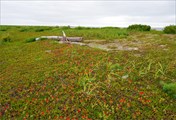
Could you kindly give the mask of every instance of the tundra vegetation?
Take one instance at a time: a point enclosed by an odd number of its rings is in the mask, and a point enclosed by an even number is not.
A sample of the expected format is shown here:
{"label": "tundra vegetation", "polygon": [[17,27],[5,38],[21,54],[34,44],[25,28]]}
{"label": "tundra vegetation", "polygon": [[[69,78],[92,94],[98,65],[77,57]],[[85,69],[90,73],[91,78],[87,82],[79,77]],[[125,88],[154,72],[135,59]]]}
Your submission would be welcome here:
{"label": "tundra vegetation", "polygon": [[[176,35],[172,34],[166,34],[162,31],[158,31],[152,30],[148,31],[128,30],[124,28],[115,28],[111,27],[99,28],[91,28],[79,27],[73,28],[67,27],[29,26],[0,26],[0,119],[45,119],[66,119],[68,120],[73,119],[86,120],[103,119],[107,120],[118,119],[162,119],[173,120],[176,116],[176,42]],[[106,40],[103,44],[115,41],[119,41],[133,45],[137,45],[140,50],[122,51],[106,51],[99,49],[70,44],[60,44],[56,41],[52,40],[41,40],[34,42],[36,37],[51,35],[62,35],[62,29],[69,36],[75,36],[82,37],[86,40]]]}
{"label": "tundra vegetation", "polygon": [[141,31],[150,31],[151,29],[152,28],[148,25],[135,24],[133,25],[128,26],[127,30],[128,28],[128,30]]}
{"label": "tundra vegetation", "polygon": [[176,34],[176,24],[175,26],[173,25],[169,25],[171,26],[166,26],[164,29],[164,33],[171,34]]}

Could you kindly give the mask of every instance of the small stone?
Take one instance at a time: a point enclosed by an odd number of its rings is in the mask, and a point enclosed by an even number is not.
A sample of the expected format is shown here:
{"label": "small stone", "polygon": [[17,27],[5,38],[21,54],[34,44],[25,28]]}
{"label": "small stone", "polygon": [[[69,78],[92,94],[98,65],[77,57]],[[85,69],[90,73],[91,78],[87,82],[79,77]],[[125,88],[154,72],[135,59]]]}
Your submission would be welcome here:
{"label": "small stone", "polygon": [[51,53],[51,50],[47,50],[44,52]]}
{"label": "small stone", "polygon": [[134,50],[140,50],[138,48],[134,48]]}
{"label": "small stone", "polygon": [[122,79],[126,79],[130,76],[128,74],[123,76],[122,75]]}
{"label": "small stone", "polygon": [[160,45],[160,47],[164,48],[165,47],[167,46],[165,45]]}

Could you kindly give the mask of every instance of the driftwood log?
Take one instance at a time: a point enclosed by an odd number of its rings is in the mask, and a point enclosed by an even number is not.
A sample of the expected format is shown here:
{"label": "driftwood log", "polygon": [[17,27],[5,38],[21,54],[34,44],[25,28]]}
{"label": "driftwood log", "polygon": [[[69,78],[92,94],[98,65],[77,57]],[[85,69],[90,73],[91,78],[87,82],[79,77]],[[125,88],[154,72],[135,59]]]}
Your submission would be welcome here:
{"label": "driftwood log", "polygon": [[67,37],[64,31],[62,31],[63,35],[64,36],[42,36],[38,38],[34,39],[37,41],[43,39],[52,39],[61,41],[66,42],[66,41],[75,42],[79,42],[83,41],[83,38],[81,37]]}

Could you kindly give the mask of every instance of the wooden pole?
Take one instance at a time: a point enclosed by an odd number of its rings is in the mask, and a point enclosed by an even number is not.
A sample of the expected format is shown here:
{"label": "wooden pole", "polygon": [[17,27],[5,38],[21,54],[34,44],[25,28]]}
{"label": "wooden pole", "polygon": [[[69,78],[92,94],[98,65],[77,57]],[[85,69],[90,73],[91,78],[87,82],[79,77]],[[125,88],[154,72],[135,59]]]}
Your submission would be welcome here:
{"label": "wooden pole", "polygon": [[63,39],[61,40],[66,41],[67,40],[66,35],[64,31],[62,31],[63,35]]}

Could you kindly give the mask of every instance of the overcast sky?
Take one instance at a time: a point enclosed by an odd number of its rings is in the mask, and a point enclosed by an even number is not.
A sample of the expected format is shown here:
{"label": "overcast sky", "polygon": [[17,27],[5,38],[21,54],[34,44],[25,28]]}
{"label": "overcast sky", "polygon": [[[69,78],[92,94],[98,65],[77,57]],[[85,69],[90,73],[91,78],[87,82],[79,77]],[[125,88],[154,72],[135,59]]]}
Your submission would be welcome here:
{"label": "overcast sky", "polygon": [[1,13],[0,19],[1,25],[60,25],[83,26],[114,26],[125,27],[131,24],[147,24],[153,27],[163,27],[167,25],[176,24],[175,10],[176,4],[175,0],[167,1],[108,1],[69,1],[16,1],[13,0],[9,1],[1,1]]}

